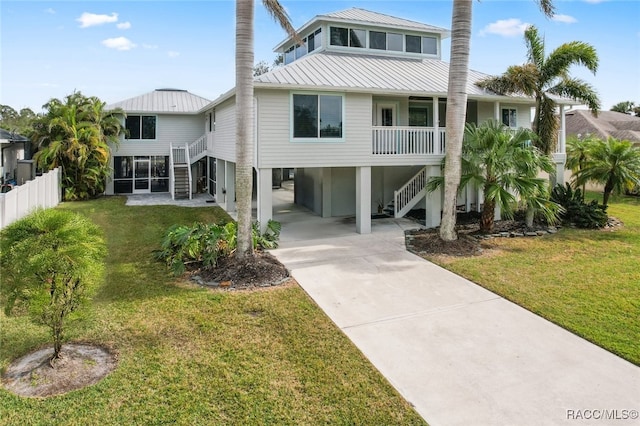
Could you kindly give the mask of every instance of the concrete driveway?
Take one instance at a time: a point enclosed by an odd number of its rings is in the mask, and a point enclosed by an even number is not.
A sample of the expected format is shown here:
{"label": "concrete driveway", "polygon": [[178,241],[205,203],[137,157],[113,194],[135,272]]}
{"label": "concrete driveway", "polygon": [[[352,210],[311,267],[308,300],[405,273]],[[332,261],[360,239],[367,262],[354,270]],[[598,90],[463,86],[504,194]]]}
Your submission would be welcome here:
{"label": "concrete driveway", "polygon": [[283,222],[281,248],[271,252],[289,268],[301,286],[430,425],[544,425],[567,424],[640,424],[637,416],[640,409],[640,368],[588,342],[496,295],[405,250],[403,229],[417,226],[411,222],[388,219],[374,220],[371,235],[357,235],[349,219],[322,219],[283,203],[275,211],[274,218]]}

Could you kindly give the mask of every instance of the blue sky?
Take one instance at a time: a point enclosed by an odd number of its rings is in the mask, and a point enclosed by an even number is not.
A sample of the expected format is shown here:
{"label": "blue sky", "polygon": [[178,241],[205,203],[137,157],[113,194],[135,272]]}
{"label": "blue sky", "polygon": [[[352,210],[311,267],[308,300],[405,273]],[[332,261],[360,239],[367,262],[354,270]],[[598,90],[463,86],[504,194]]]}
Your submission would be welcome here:
{"label": "blue sky", "polygon": [[[180,88],[212,100],[234,86],[234,50],[235,2],[227,0],[175,1],[22,1],[1,0],[0,5],[0,102],[16,109],[29,107],[36,111],[51,98],[62,98],[76,90],[112,103],[160,88]],[[545,38],[547,52],[566,42],[577,40],[592,44],[598,52],[601,64],[596,75],[576,67],[571,73],[591,83],[599,93],[603,109],[608,109],[615,103],[629,100],[640,104],[640,0],[555,0],[558,15],[553,19],[546,19],[532,0],[483,0],[473,2],[473,20],[470,68],[490,74],[501,74],[509,65],[522,64],[526,59],[522,33],[528,24],[536,25]],[[296,28],[319,14],[357,7],[447,28],[451,26],[452,1],[327,1],[281,0]],[[275,57],[272,48],[285,38],[285,32],[266,14],[259,0],[256,4],[256,61],[265,60],[271,63]],[[448,60],[450,44],[447,39],[443,45],[443,59]]]}

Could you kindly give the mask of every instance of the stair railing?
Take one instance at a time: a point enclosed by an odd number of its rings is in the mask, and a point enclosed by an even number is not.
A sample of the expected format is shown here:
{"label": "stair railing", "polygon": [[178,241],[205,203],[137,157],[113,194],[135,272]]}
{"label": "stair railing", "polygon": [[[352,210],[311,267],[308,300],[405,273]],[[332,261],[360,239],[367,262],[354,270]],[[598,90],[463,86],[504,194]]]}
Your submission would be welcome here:
{"label": "stair railing", "polygon": [[397,218],[402,217],[410,208],[414,206],[416,197],[422,196],[422,193],[425,189],[428,177],[427,176],[427,168],[424,167],[398,190],[394,191],[394,217]]}
{"label": "stair railing", "polygon": [[188,142],[185,146],[184,150],[185,154],[185,160],[188,173],[188,191],[189,199],[192,199],[192,174],[191,169],[190,152],[189,145]]}

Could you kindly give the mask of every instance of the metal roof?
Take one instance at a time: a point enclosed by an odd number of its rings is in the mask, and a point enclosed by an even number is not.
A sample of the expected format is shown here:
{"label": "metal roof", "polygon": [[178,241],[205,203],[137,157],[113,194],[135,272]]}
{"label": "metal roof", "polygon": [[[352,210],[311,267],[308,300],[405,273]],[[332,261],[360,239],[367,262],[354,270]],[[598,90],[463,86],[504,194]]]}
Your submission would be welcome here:
{"label": "metal roof", "polygon": [[342,21],[354,23],[358,23],[370,25],[391,27],[399,29],[427,32],[444,33],[448,35],[450,33],[447,29],[388,15],[359,8],[351,8],[346,10],[320,15],[318,15],[317,19],[324,19],[334,21]]}
{"label": "metal roof", "polygon": [[[391,57],[372,55],[359,55],[331,52],[321,52],[306,56],[285,66],[259,76],[254,79],[256,87],[283,87],[325,90],[366,91],[373,93],[399,93],[420,96],[442,95],[447,96],[449,64],[441,60]],[[467,88],[467,95],[481,97],[496,97],[498,96],[476,86],[474,82],[490,76],[486,74],[470,70]]]}
{"label": "metal roof", "polygon": [[[319,22],[335,22],[349,24],[383,27],[399,30],[424,32],[440,34],[442,39],[450,37],[450,31],[447,29],[401,18],[375,12],[359,8],[351,8],[345,10],[316,16],[296,30],[300,34],[304,33],[310,26],[315,25]],[[288,37],[273,48],[277,51],[292,40]]]}
{"label": "metal roof", "polygon": [[121,108],[128,113],[138,112],[141,113],[164,113],[187,114],[195,114],[210,102],[208,99],[192,94],[185,90],[175,89],[157,89],[152,92],[111,104],[105,108],[109,109]]}

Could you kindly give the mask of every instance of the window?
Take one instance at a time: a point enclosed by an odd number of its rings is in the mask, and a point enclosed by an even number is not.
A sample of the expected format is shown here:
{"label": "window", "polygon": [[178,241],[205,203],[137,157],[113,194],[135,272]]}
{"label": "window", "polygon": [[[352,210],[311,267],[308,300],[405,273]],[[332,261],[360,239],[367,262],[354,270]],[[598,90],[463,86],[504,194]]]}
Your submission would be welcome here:
{"label": "window", "polygon": [[353,29],[338,27],[330,27],[330,44],[336,46],[346,46],[360,48],[366,48],[366,31],[361,29]]}
{"label": "window", "polygon": [[418,36],[407,35],[406,38],[406,52],[417,53],[421,53],[421,38]]}
{"label": "window", "polygon": [[128,115],[125,123],[126,131],[126,139],[156,139],[156,116],[150,116]]}
{"label": "window", "polygon": [[314,50],[315,50],[315,34],[313,33],[307,37],[307,43],[308,51],[311,52]]}
{"label": "window", "polygon": [[422,53],[427,54],[431,54],[436,55],[437,53],[437,39],[434,37],[422,37]]}
{"label": "window", "polygon": [[428,105],[416,105],[412,106],[409,106],[409,126],[428,127],[433,127],[433,114],[431,113],[432,107]]}
{"label": "window", "polygon": [[350,39],[349,46],[352,47],[362,48],[366,47],[366,31],[359,29],[349,29]]}
{"label": "window", "polygon": [[506,126],[512,128],[516,128],[517,126],[517,110],[515,109],[503,108],[502,111],[502,123]]}
{"label": "window", "polygon": [[342,138],[342,109],[343,100],[342,96],[336,95],[293,94],[292,98],[293,110],[293,138]]}
{"label": "window", "polygon": [[387,50],[386,39],[386,32],[369,31],[369,36],[370,48],[378,50]]}
{"label": "window", "polygon": [[348,39],[349,33],[347,28],[331,27],[330,30],[330,44],[337,46],[348,46]]}
{"label": "window", "polygon": [[387,50],[394,51],[403,51],[403,38],[401,34],[392,33],[388,33],[387,36]]}
{"label": "window", "polygon": [[293,62],[295,59],[295,54],[294,50],[295,48],[296,47],[292,46],[286,50],[284,56],[284,63],[287,64]]}
{"label": "window", "polygon": [[169,192],[169,156],[151,156],[151,192]]}

